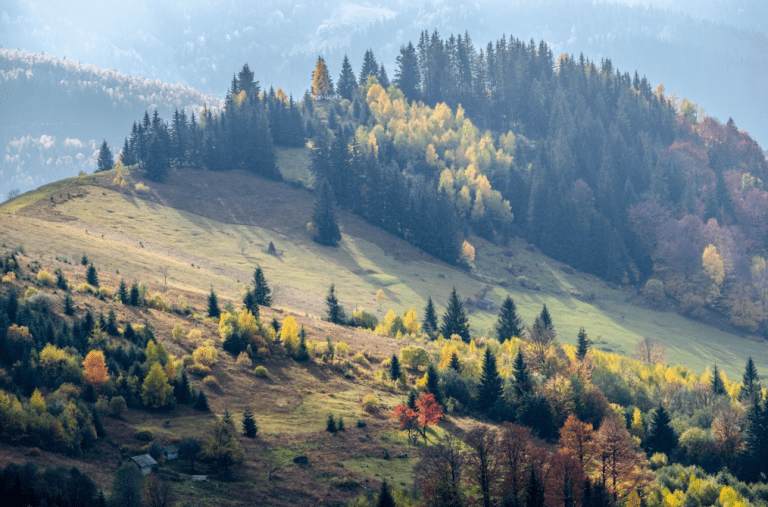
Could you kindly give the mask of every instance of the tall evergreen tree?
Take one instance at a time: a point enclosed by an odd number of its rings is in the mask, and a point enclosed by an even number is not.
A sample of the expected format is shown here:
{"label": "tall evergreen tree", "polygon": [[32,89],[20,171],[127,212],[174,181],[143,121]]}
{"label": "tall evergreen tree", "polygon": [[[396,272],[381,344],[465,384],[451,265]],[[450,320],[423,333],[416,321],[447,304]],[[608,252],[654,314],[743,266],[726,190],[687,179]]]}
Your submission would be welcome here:
{"label": "tall evergreen tree", "polygon": [[98,274],[93,264],[90,264],[87,269],[86,273],[86,277],[87,283],[95,287],[99,286]]}
{"label": "tall evergreen tree", "polygon": [[761,399],[758,395],[748,409],[747,414],[746,441],[745,459],[742,468],[743,470],[742,477],[748,481],[765,480],[768,475],[768,402],[761,403]]}
{"label": "tall evergreen tree", "polygon": [[186,369],[182,368],[181,374],[179,379],[176,383],[174,387],[174,395],[178,403],[185,404],[189,404],[193,401],[192,398],[192,391],[188,376],[186,372]]}
{"label": "tall evergreen tree", "polygon": [[457,372],[460,372],[461,368],[461,364],[460,360],[456,351],[454,350],[451,355],[451,357],[450,362],[448,367]]}
{"label": "tall evergreen tree", "polygon": [[389,487],[386,480],[384,481],[381,486],[377,500],[376,507],[397,507],[393,497]]}
{"label": "tall evergreen tree", "polygon": [[207,398],[203,389],[202,388],[198,391],[193,408],[205,412],[211,411],[209,405]]}
{"label": "tall evergreen tree", "polygon": [[254,291],[246,287],[245,293],[243,297],[243,304],[246,309],[257,319],[260,317],[259,312],[259,307],[256,303],[256,300],[254,295]]}
{"label": "tall evergreen tree", "polygon": [[532,380],[526,364],[521,350],[519,350],[515,358],[513,365],[513,375],[514,379],[512,384],[517,398],[519,399],[531,392],[533,387]]}
{"label": "tall evergreen tree", "polygon": [[254,288],[253,292],[256,304],[262,306],[271,306],[272,300],[270,287],[269,287],[261,267],[258,264],[253,276],[254,280]]}
{"label": "tall evergreen tree", "polygon": [[129,138],[125,138],[124,145],[121,151],[119,158],[120,161],[123,166],[128,167],[136,164],[136,160],[134,155],[134,151],[131,146],[128,139]]}
{"label": "tall evergreen tree", "polygon": [[432,299],[428,296],[428,301],[426,306],[424,310],[424,319],[422,325],[422,329],[429,337],[434,338],[438,330],[437,316],[434,304]]}
{"label": "tall evergreen tree", "polygon": [[501,397],[502,393],[502,384],[496,363],[496,359],[490,347],[486,347],[483,365],[478,392],[478,398],[477,405],[480,411],[487,414],[496,404]]}
{"label": "tall evergreen tree", "polygon": [[337,84],[337,94],[343,99],[352,100],[354,91],[357,87],[357,80],[347,55],[344,55],[341,72]]}
{"label": "tall evergreen tree", "polygon": [[74,315],[76,309],[75,308],[73,299],[69,293],[67,293],[64,300],[63,309],[65,315],[70,316]]}
{"label": "tall evergreen tree", "polygon": [[329,322],[342,325],[346,323],[346,316],[343,308],[340,304],[335,294],[335,287],[332,283],[326,296],[326,302],[327,310],[326,317]]}
{"label": "tall evergreen tree", "polygon": [[418,58],[415,47],[410,41],[407,46],[403,45],[400,49],[400,53],[396,60],[398,67],[395,73],[395,86],[401,90],[406,99],[410,102],[419,99],[420,95],[420,73],[418,63]]}
{"label": "tall evergreen tree", "polygon": [[365,86],[367,79],[369,75],[377,77],[379,73],[379,66],[373,53],[372,49],[368,49],[365,53],[359,79],[358,80],[361,86]]}
{"label": "tall evergreen tree", "polygon": [[761,395],[762,386],[759,380],[759,376],[756,369],[753,359],[749,356],[746,364],[742,382],[742,386],[739,395],[739,400],[748,400],[751,402],[755,397],[759,398]]}
{"label": "tall evergreen tree", "polygon": [[711,386],[712,392],[716,395],[725,395],[726,391],[725,386],[718,368],[716,363],[713,368],[712,376],[713,375]]}
{"label": "tall evergreen tree", "polygon": [[547,308],[546,304],[544,304],[540,315],[541,320],[546,329],[554,333],[554,326],[549,312]]}
{"label": "tall evergreen tree", "polygon": [[659,452],[669,455],[678,445],[678,439],[676,434],[671,425],[671,421],[669,416],[663,405],[659,404],[659,406],[654,412],[648,434],[645,442],[649,455]]}
{"label": "tall evergreen tree", "polygon": [[129,303],[129,294],[126,282],[122,278],[118,287],[117,296],[120,302],[125,305]]}
{"label": "tall evergreen tree", "polygon": [[427,368],[425,386],[426,392],[434,395],[435,399],[438,403],[443,404],[442,394],[439,388],[440,376],[437,368],[434,363],[430,362]]}
{"label": "tall evergreen tree", "polygon": [[389,368],[389,373],[391,380],[395,381],[399,379],[402,373],[402,369],[401,368],[399,359],[397,354],[393,354],[391,360]]}
{"label": "tall evergreen tree", "polygon": [[109,170],[115,165],[114,158],[112,153],[105,139],[103,142],[100,148],[97,163],[97,172],[101,172]]}
{"label": "tall evergreen tree", "polygon": [[523,333],[523,325],[522,320],[517,315],[516,310],[516,306],[512,298],[508,295],[501,306],[496,329],[498,342],[503,342],[513,337],[522,337]]}
{"label": "tall evergreen tree", "polygon": [[141,293],[138,285],[135,281],[131,286],[129,298],[129,304],[135,307],[140,306],[142,303]]}
{"label": "tall evergreen tree", "polygon": [[243,433],[246,437],[251,438],[255,438],[258,430],[256,422],[254,418],[253,414],[250,409],[246,409],[243,415],[242,425],[243,429]]}
{"label": "tall evergreen tree", "polygon": [[577,341],[577,352],[576,354],[577,358],[582,359],[585,357],[589,350],[590,342],[587,336],[585,329],[581,327],[578,334]]}
{"label": "tall evergreen tree", "polygon": [[463,341],[468,343],[470,340],[470,334],[468,321],[455,287],[454,287],[448,302],[448,306],[443,317],[443,322],[440,331],[445,339],[449,339],[454,334],[459,335]]}
{"label": "tall evergreen tree", "polygon": [[158,134],[152,136],[147,149],[147,156],[145,164],[145,176],[149,179],[156,182],[162,182],[166,179],[169,169],[169,162],[167,152]]}
{"label": "tall evergreen tree", "polygon": [[208,317],[219,318],[221,313],[218,302],[218,298],[216,293],[213,289],[212,286],[208,298]]}
{"label": "tall evergreen tree", "polygon": [[406,402],[406,406],[411,409],[414,410],[416,409],[416,401],[417,397],[416,392],[412,387],[409,391],[408,396]]}
{"label": "tall evergreen tree", "polygon": [[379,71],[377,75],[377,78],[380,84],[385,90],[389,88],[390,82],[384,66],[382,63],[379,68]]}
{"label": "tall evergreen tree", "polygon": [[341,234],[338,225],[336,215],[336,203],[333,190],[327,180],[323,179],[317,191],[317,195],[313,217],[313,222],[317,230],[314,240],[322,245],[335,247],[341,239]]}

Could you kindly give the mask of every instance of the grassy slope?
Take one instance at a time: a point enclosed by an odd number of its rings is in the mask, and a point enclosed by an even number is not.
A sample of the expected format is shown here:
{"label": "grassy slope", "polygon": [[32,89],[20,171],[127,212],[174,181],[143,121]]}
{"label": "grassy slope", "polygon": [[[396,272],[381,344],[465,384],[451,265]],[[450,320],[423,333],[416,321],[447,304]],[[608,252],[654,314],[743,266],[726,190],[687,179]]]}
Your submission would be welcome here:
{"label": "grassy slope", "polygon": [[[315,244],[305,227],[312,214],[313,196],[303,190],[237,173],[186,172],[143,192],[134,191],[135,175],[125,174],[130,184],[123,190],[112,184],[112,174],[84,177],[53,184],[6,204],[1,210],[0,224],[10,246],[18,244],[50,258],[63,255],[79,256],[84,250],[101,270],[118,271],[127,278],[151,281],[163,281],[157,266],[169,267],[168,286],[205,293],[212,286],[225,297],[237,298],[256,265],[262,265],[270,282],[277,286],[277,306],[312,315],[324,313],[324,294],[333,282],[341,299],[350,308],[361,306],[382,315],[389,307],[400,312],[414,305],[419,313],[430,295],[440,310],[451,288],[456,286],[463,298],[484,295],[499,305],[508,292],[514,297],[523,320],[530,324],[545,302],[552,313],[560,341],[574,343],[578,328],[583,326],[601,349],[632,354],[635,342],[646,335],[666,345],[668,360],[699,371],[716,362],[732,379],[740,375],[747,355],[752,355],[761,371],[768,365],[768,346],[668,313],[649,310],[626,302],[637,297],[634,289],[611,288],[595,277],[574,273],[519,241],[500,248],[479,238],[470,238],[478,253],[472,273],[435,261],[410,245],[369,226],[356,216],[340,213],[343,241],[336,250]],[[307,149],[281,149],[278,160],[288,179],[309,182]],[[482,333],[494,324],[497,310],[473,313],[469,319],[475,333]],[[516,281],[521,274],[537,284],[541,290],[524,289]],[[388,298],[380,310],[373,296],[382,287]],[[75,186],[83,196],[67,199],[65,185]],[[278,258],[264,251],[271,240],[282,253]]]}

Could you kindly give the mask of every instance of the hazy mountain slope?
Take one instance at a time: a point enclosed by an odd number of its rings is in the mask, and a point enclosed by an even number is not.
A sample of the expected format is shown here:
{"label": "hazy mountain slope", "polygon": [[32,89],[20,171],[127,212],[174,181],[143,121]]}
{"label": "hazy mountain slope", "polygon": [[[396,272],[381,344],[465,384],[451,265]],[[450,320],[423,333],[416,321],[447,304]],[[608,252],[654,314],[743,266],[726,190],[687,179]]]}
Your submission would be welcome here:
{"label": "hazy mountain slope", "polygon": [[0,199],[5,199],[8,191],[15,188],[25,191],[51,181],[75,175],[81,170],[89,173],[95,169],[95,153],[103,139],[107,140],[116,158],[135,118],[141,118],[145,110],[157,108],[160,114],[170,115],[175,107],[199,111],[205,103],[217,108],[221,100],[186,87],[127,75],[115,71],[23,51],[0,49],[0,86],[6,99],[0,106],[0,143],[3,153],[0,163]]}
{"label": "hazy mountain slope", "polygon": [[768,71],[766,8],[762,2],[696,2],[681,0],[673,2],[624,0],[597,2],[584,0],[512,1],[482,1],[471,4],[428,0],[411,2],[387,0],[375,4],[333,1],[320,4],[275,0],[255,4],[238,0],[226,3],[174,2],[124,6],[118,2],[103,2],[97,11],[90,5],[67,4],[66,10],[17,0],[7,3],[0,16],[3,33],[0,44],[74,58],[129,73],[190,86],[216,94],[228,86],[232,70],[248,61],[263,85],[274,85],[299,95],[310,86],[309,73],[318,54],[324,54],[333,78],[337,78],[343,54],[348,53],[357,72],[365,49],[370,47],[394,78],[395,60],[401,43],[416,42],[420,31],[437,29],[442,35],[467,31],[479,48],[502,33],[549,42],[557,56],[560,52],[581,53],[595,62],[609,56],[619,69],[644,72],[653,83],[663,83],[669,91],[704,106],[708,112],[725,122],[729,116],[765,145],[768,135],[759,113],[768,109],[768,99],[760,92]]}

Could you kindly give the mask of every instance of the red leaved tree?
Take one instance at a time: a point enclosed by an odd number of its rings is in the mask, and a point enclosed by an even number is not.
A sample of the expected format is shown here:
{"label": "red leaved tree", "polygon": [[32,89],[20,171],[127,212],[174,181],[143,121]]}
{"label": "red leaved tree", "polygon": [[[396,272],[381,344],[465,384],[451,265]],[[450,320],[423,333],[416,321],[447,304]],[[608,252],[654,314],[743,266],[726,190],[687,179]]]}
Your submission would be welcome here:
{"label": "red leaved tree", "polygon": [[434,394],[428,393],[422,393],[420,397],[415,403],[416,409],[411,409],[404,405],[399,405],[394,409],[393,418],[398,421],[402,430],[408,431],[408,436],[410,441],[414,430],[418,431],[424,439],[426,445],[427,441],[426,431],[428,427],[438,424],[443,414],[442,409],[435,399]]}

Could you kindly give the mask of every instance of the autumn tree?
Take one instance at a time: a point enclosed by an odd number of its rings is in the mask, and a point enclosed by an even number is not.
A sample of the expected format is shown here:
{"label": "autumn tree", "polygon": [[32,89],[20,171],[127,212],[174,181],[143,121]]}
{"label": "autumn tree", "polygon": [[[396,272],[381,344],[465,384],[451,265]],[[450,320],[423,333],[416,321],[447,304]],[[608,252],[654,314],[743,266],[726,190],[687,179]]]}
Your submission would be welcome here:
{"label": "autumn tree", "polygon": [[496,327],[496,334],[499,342],[503,342],[514,337],[521,337],[523,334],[523,324],[522,320],[517,314],[516,304],[508,294],[501,306]]}
{"label": "autumn tree", "polygon": [[232,466],[239,463],[243,460],[245,454],[242,444],[238,441],[236,436],[237,432],[234,424],[231,419],[217,417],[209,426],[204,437],[202,448],[205,457],[215,462],[221,472],[220,479],[224,481],[228,481],[233,480],[231,469]]}
{"label": "autumn tree", "polygon": [[461,337],[463,341],[468,343],[470,340],[470,334],[468,321],[462,304],[455,287],[454,287],[449,298],[447,309],[443,316],[440,331],[445,338],[448,339],[455,334]]}
{"label": "autumn tree", "polygon": [[474,482],[480,490],[483,507],[491,507],[497,495],[499,467],[498,438],[495,430],[486,426],[481,426],[470,430],[466,437],[465,442],[470,450],[467,460],[469,472]]}
{"label": "autumn tree", "polygon": [[91,350],[87,355],[82,364],[84,368],[84,373],[85,381],[96,388],[100,388],[109,380],[108,369],[105,362],[105,357],[103,351],[99,350]]}
{"label": "autumn tree", "polygon": [[379,304],[379,310],[381,310],[381,307],[384,302],[388,299],[386,295],[383,290],[384,289],[379,289],[375,297],[376,300]]}
{"label": "autumn tree", "polygon": [[592,473],[594,464],[593,461],[598,451],[597,445],[592,425],[581,421],[574,414],[570,414],[560,431],[560,436],[559,443],[560,447],[567,450],[574,455],[577,459],[581,468],[584,473]]}
{"label": "autumn tree", "polygon": [[713,302],[719,298],[725,275],[725,269],[723,261],[715,246],[710,243],[704,250],[702,256],[702,263],[704,271],[712,280],[712,284],[709,292],[708,301]]}
{"label": "autumn tree", "polygon": [[167,406],[173,402],[173,388],[169,383],[164,369],[160,362],[155,362],[152,365],[143,383],[141,391],[141,397],[145,406],[154,409],[158,409]]}
{"label": "autumn tree", "polygon": [[741,407],[735,408],[727,402],[718,404],[713,413],[714,417],[711,428],[719,454],[728,468],[732,468],[735,463],[735,459],[737,455],[741,450],[743,446],[740,429],[743,424],[743,416]]}
{"label": "autumn tree", "polygon": [[654,364],[662,364],[666,363],[665,353],[667,348],[664,345],[659,343],[648,337],[645,337],[636,343],[636,352],[634,358],[642,362]]}
{"label": "autumn tree", "polygon": [[526,478],[531,462],[533,447],[544,444],[533,436],[529,428],[506,422],[504,422],[500,433],[498,453],[500,464],[503,468],[503,476],[501,490],[505,499],[513,503],[522,501],[521,497],[526,487]]}
{"label": "autumn tree", "polygon": [[457,506],[463,505],[463,496],[461,486],[462,477],[466,464],[466,454],[462,449],[460,441],[452,437],[448,432],[444,437],[434,445],[424,448],[420,460],[414,469],[417,479],[417,483],[421,486],[424,505]]}
{"label": "autumn tree", "polygon": [[319,55],[313,75],[312,87],[313,93],[317,98],[326,98],[332,94],[331,82],[327,68],[323,58]]}
{"label": "autumn tree", "polygon": [[602,423],[599,430],[594,437],[598,450],[596,454],[596,472],[601,484],[612,496],[615,501],[624,501],[629,494],[634,491],[647,489],[653,479],[653,475],[648,471],[648,464],[644,453],[637,450],[635,442],[625,427],[624,423],[615,417],[607,417]]}

